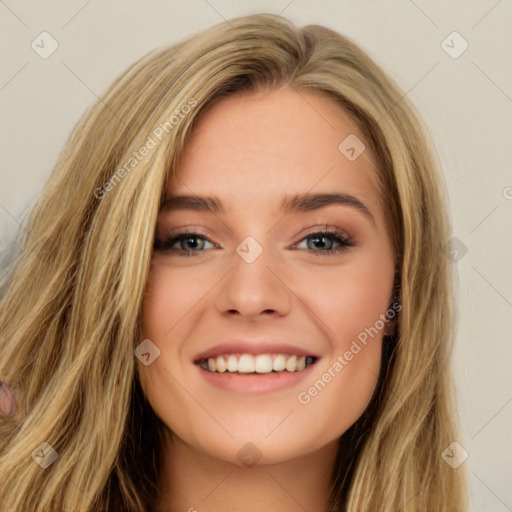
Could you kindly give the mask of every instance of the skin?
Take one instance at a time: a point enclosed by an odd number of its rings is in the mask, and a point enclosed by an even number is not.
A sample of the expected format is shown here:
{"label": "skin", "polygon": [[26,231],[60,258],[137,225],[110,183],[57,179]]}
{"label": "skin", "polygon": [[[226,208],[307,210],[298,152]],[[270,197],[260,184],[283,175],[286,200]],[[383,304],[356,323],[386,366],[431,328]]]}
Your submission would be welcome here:
{"label": "skin", "polygon": [[[368,148],[354,161],[349,161],[337,147],[350,133],[365,140],[348,115],[329,98],[317,92],[296,91],[286,87],[268,92],[228,97],[204,111],[179,161],[178,180],[171,181],[166,198],[182,194],[219,197],[227,213],[186,210],[161,210],[156,234],[163,239],[186,226],[203,238],[193,239],[194,245],[176,242],[173,250],[155,251],[143,311],[143,334],[160,349],[160,355],[148,366],[138,365],[145,392],[155,412],[173,433],[162,456],[160,510],[236,511],[325,511],[329,494],[337,440],[361,415],[375,390],[379,369],[383,337],[390,324],[380,331],[305,405],[297,397],[325,374],[345,354],[360,333],[371,326],[388,310],[393,287],[394,257],[376,179],[376,167]],[[319,357],[307,379],[287,389],[261,394],[242,394],[213,387],[193,362],[199,352],[232,338],[270,337],[311,349]],[[355,196],[369,209],[371,216],[352,206],[336,205],[284,215],[279,206],[283,194],[306,193],[343,193]],[[324,224],[345,230],[354,244],[332,255],[319,254],[338,245],[332,238],[314,244],[309,234],[321,231]],[[264,250],[250,265],[236,253],[237,246],[251,235]],[[248,441],[257,448],[258,464],[246,466],[236,454]],[[192,256],[180,255],[178,249],[196,253]]]}

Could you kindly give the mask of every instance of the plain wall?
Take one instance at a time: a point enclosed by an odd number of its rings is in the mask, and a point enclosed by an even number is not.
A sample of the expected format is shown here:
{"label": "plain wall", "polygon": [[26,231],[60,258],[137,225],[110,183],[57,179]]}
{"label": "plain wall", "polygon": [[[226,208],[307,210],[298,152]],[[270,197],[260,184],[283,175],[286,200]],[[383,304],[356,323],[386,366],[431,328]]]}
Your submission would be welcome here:
{"label": "plain wall", "polygon": [[[0,196],[0,251],[6,252],[28,208],[35,203],[71,131],[81,115],[122,71],[150,50],[170,44],[225,19],[257,12],[280,13],[300,25],[319,23],[335,29],[358,43],[396,80],[418,108],[429,127],[443,166],[450,202],[453,233],[468,250],[458,262],[458,334],[453,358],[463,439],[457,440],[468,452],[474,511],[503,512],[512,510],[512,274],[510,270],[512,242],[512,176],[510,163],[512,139],[512,1],[472,1],[319,1],[307,0],[239,1],[229,0],[52,2],[0,2],[1,71],[0,80],[1,131]],[[60,45],[52,55],[43,60],[30,45],[43,30],[48,32]],[[456,30],[470,46],[457,58],[450,57],[441,46],[443,41]],[[453,54],[464,42],[448,38]]]}

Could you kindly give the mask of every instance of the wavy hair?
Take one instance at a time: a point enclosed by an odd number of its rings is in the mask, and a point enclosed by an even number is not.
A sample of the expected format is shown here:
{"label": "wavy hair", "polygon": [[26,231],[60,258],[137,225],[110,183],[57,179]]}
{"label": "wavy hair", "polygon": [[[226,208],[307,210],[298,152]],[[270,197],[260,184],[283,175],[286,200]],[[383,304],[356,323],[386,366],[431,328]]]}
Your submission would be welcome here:
{"label": "wavy hair", "polygon": [[[360,419],[340,438],[340,455],[334,468],[329,512],[467,511],[467,479],[465,465],[453,470],[440,456],[445,448],[460,437],[454,385],[450,365],[454,335],[451,264],[443,249],[450,232],[444,183],[427,129],[404,93],[357,45],[334,31],[316,24],[300,28],[281,17],[260,13],[216,25],[170,47],[154,50],[127,69],[77,123],[36,206],[31,210],[16,258],[4,284],[0,310],[0,378],[12,387],[17,405],[15,415],[0,422],[0,508],[8,512],[71,510],[78,512],[113,511],[147,512],[155,508],[164,426],[146,400],[133,351],[141,339],[141,309],[150,267],[157,216],[169,181],[176,178],[177,160],[200,114],[206,107],[230,94],[249,94],[287,85],[297,91],[319,91],[340,104],[359,126],[377,162],[377,174],[400,279],[399,300],[402,306],[395,334],[385,342],[377,391]],[[36,460],[53,456],[55,460],[45,469]]]}

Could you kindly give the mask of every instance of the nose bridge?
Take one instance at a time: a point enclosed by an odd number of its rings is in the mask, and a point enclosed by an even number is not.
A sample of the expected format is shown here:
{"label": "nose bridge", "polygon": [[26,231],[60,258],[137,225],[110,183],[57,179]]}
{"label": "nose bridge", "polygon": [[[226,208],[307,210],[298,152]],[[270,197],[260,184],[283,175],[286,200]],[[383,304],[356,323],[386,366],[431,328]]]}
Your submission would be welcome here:
{"label": "nose bridge", "polygon": [[248,236],[237,246],[233,258],[233,267],[227,276],[221,291],[217,299],[220,311],[236,311],[244,316],[252,316],[268,311],[273,311],[284,315],[289,309],[291,302],[290,292],[282,282],[274,275],[275,269],[279,266],[275,257],[276,252],[260,243],[253,236]]}

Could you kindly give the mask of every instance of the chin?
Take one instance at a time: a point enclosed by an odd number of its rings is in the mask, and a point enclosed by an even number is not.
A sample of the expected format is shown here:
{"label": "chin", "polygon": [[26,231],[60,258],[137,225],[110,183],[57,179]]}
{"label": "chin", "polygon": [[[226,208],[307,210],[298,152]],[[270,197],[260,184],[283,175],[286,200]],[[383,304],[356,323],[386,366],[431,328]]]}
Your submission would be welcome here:
{"label": "chin", "polygon": [[317,428],[313,429],[305,422],[298,423],[290,420],[293,415],[283,421],[284,415],[280,415],[278,422],[273,415],[264,417],[260,413],[259,417],[231,419],[230,424],[224,423],[225,428],[229,433],[219,427],[218,423],[201,421],[193,422],[200,427],[197,431],[174,429],[176,436],[199,453],[223,462],[240,466],[269,465],[282,463],[305,456],[322,449],[328,444],[338,438],[337,432],[328,433]]}
{"label": "chin", "polygon": [[242,439],[232,439],[219,443],[218,438],[210,439],[198,449],[204,453],[215,459],[231,464],[248,467],[266,465],[272,465],[282,463],[301,457],[312,451],[312,446],[298,440],[291,440],[286,444],[262,438],[251,438],[247,436]]}

